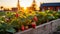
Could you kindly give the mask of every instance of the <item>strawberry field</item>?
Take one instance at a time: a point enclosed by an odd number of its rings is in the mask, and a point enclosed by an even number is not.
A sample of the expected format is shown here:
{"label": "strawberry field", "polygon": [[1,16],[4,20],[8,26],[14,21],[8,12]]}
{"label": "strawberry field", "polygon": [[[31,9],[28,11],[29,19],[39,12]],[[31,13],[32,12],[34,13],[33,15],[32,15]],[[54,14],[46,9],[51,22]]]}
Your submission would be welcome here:
{"label": "strawberry field", "polygon": [[60,18],[60,12],[56,11],[47,10],[43,12],[30,11],[29,11],[19,12],[21,11],[15,12],[3,12],[5,11],[0,12],[0,33],[2,34],[6,33],[7,34],[14,34],[16,32],[27,30],[30,28],[34,28],[35,30],[35,27],[41,24],[43,24],[50,21]]}

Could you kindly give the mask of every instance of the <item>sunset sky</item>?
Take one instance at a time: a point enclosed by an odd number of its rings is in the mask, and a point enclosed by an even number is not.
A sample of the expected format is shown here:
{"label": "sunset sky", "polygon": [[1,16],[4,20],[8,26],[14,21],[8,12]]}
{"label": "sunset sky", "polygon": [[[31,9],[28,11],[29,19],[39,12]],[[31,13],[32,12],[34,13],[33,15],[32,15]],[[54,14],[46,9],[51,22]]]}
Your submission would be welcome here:
{"label": "sunset sky", "polygon": [[[17,5],[17,0],[0,0],[0,6],[9,7],[16,7]],[[30,6],[33,0],[20,0],[20,4],[22,7],[26,7]],[[37,5],[39,6],[41,1],[42,3],[45,2],[43,3],[50,2],[60,2],[60,0],[36,0]]]}

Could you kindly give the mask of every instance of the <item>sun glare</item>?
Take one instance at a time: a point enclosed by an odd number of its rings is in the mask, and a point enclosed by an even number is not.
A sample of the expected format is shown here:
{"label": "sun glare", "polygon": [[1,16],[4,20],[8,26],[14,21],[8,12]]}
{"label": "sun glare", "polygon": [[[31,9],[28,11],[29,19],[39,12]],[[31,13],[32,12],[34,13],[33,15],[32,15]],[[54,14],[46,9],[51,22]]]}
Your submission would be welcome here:
{"label": "sun glare", "polygon": [[25,8],[28,7],[32,4],[32,0],[23,0],[25,1],[21,0],[20,1],[20,5]]}

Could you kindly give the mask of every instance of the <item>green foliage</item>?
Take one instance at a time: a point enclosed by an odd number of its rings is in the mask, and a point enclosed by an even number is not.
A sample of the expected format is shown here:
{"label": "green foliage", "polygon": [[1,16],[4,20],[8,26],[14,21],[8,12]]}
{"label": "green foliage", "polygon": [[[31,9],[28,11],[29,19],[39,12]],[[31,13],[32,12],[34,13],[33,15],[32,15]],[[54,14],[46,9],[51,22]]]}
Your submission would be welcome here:
{"label": "green foliage", "polygon": [[16,32],[14,28],[10,25],[6,23],[0,23],[0,34],[3,33],[8,34],[5,32],[14,33]]}
{"label": "green foliage", "polygon": [[52,11],[48,10],[44,12],[36,12],[36,15],[28,15],[24,13],[22,15],[22,12],[18,12],[17,15],[18,13],[18,17],[16,17],[16,13],[14,12],[0,12],[0,34],[3,33],[9,32],[10,33],[15,33],[16,31],[16,29],[14,28],[20,29],[22,25],[27,26],[31,24],[33,20],[33,17],[36,16],[37,16],[38,20],[36,23],[38,25],[42,24],[47,22],[47,19],[49,21],[60,18],[60,12]]}
{"label": "green foliage", "polygon": [[0,11],[0,16],[5,15],[5,12],[4,11]]}

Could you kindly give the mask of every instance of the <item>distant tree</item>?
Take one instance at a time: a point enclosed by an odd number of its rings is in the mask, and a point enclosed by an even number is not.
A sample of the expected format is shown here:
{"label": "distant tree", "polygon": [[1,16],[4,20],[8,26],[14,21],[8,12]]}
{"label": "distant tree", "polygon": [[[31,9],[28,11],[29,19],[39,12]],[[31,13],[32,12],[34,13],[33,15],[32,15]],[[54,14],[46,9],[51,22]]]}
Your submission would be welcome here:
{"label": "distant tree", "polygon": [[0,7],[2,11],[3,7],[3,6]]}

